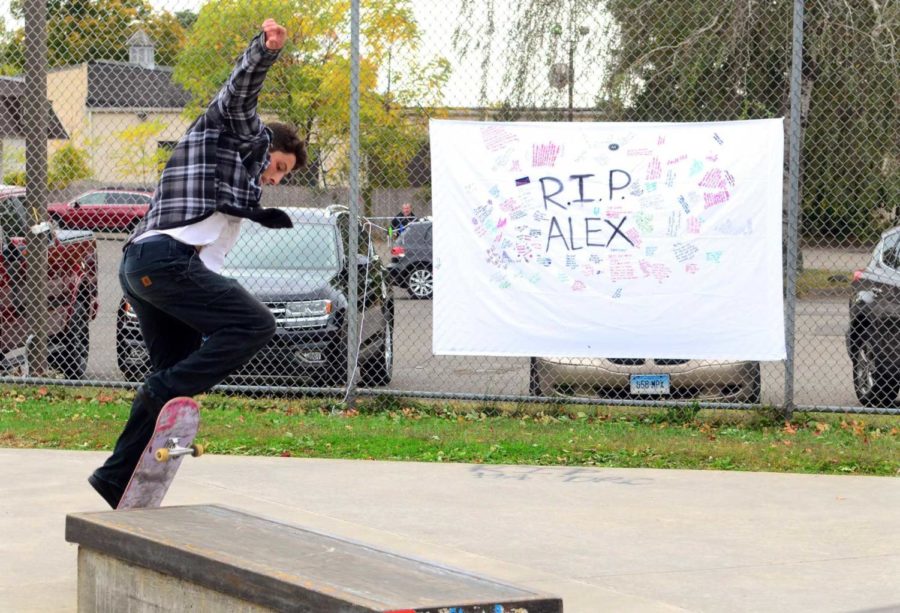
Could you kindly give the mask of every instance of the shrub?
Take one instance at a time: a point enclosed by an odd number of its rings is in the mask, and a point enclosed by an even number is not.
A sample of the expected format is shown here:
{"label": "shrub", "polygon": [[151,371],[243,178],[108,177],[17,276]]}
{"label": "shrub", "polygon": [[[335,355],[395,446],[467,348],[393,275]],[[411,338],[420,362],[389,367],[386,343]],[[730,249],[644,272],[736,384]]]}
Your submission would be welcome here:
{"label": "shrub", "polygon": [[24,171],[18,170],[20,171],[13,171],[6,173],[3,177],[3,183],[7,185],[25,186],[26,176]]}
{"label": "shrub", "polygon": [[88,162],[88,155],[86,151],[77,148],[69,142],[54,153],[50,159],[48,173],[48,186],[52,189],[62,189],[75,181],[89,179],[92,174]]}

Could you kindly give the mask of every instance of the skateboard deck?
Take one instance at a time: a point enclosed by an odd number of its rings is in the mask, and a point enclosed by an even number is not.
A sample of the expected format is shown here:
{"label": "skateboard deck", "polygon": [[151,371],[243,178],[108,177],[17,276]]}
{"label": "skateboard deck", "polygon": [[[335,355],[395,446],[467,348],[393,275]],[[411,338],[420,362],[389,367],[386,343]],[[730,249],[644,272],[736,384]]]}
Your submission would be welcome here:
{"label": "skateboard deck", "polygon": [[202,446],[192,444],[199,428],[199,407],[193,399],[186,397],[177,397],[168,401],[163,407],[157,419],[153,434],[137,465],[126,487],[117,509],[159,507],[185,455],[197,456],[203,453]]}

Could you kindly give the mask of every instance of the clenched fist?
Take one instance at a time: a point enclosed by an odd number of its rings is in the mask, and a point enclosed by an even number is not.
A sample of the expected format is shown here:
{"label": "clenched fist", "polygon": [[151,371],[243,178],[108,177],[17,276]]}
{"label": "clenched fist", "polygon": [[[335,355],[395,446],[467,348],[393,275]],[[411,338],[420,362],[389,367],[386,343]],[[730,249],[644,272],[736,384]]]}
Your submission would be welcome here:
{"label": "clenched fist", "polygon": [[275,20],[270,18],[265,20],[261,26],[265,36],[265,44],[268,49],[273,51],[281,49],[285,43],[287,33],[285,28],[277,23]]}

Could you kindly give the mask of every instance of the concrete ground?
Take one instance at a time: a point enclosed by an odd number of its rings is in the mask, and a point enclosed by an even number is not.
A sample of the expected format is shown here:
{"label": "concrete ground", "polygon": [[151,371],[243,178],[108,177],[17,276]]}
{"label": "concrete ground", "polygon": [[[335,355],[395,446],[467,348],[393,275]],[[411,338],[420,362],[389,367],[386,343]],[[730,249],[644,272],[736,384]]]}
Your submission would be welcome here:
{"label": "concrete ground", "polygon": [[[487,466],[207,456],[185,462],[166,500],[167,505],[215,503],[443,563],[563,597],[566,613],[610,611],[815,611],[900,611],[900,479],[885,478],[698,471]],[[107,510],[84,480],[106,453],[0,449],[0,611],[75,611],[76,594],[76,548],[63,540],[66,513]]]}

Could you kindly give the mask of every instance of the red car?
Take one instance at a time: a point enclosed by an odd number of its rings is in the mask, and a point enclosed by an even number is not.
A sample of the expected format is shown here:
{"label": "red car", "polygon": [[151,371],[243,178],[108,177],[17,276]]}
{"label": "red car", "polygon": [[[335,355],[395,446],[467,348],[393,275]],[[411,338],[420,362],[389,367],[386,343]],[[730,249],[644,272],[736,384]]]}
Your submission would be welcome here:
{"label": "red car", "polygon": [[81,195],[69,202],[51,204],[48,208],[50,217],[63,228],[101,230],[121,230],[130,231],[143,217],[149,208],[152,192],[136,190],[103,189],[90,191]]}
{"label": "red car", "polygon": [[[69,379],[82,379],[87,368],[90,345],[90,324],[97,316],[98,304],[97,246],[94,234],[88,231],[60,230],[49,234],[45,286],[47,291],[45,328],[48,344],[47,364]],[[25,211],[25,189],[0,187],[0,375],[22,358],[27,359],[34,317],[26,300],[26,284],[29,279],[26,252],[29,240],[38,240],[31,232],[29,214]]]}

